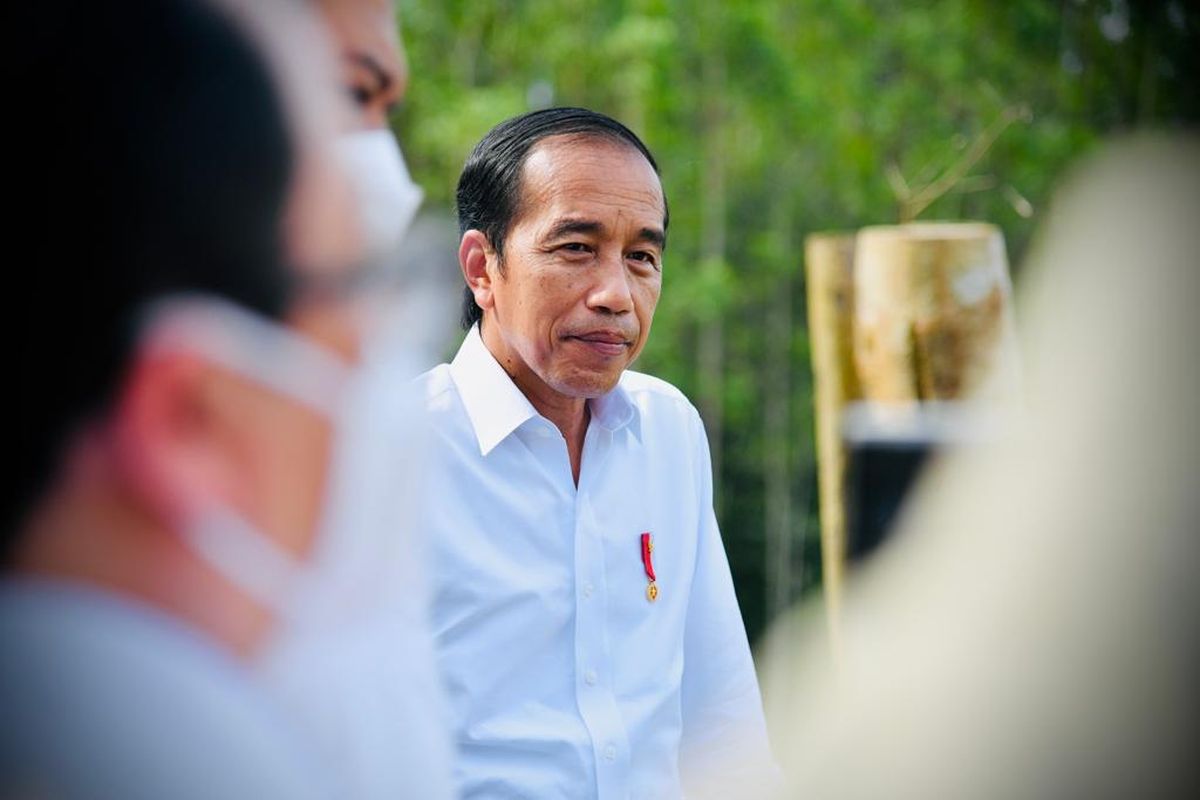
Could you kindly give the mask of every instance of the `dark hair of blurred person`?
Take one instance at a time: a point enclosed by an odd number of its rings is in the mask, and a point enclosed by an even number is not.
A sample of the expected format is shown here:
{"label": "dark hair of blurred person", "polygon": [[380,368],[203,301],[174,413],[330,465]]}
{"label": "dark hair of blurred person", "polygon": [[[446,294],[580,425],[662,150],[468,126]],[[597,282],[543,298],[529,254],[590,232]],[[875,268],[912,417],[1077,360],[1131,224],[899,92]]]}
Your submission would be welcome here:
{"label": "dark hair of blurred person", "polygon": [[[504,242],[511,227],[522,213],[523,168],[535,145],[548,137],[570,135],[586,138],[597,138],[632,148],[642,155],[658,174],[657,162],[641,139],[623,124],[605,115],[584,108],[560,107],[535,111],[515,117],[496,126],[478,143],[467,158],[457,186],[456,199],[460,234],[473,229],[483,232],[503,267]],[[482,312],[468,286],[464,291],[461,320],[464,330],[482,320]],[[664,216],[664,233],[669,222],[669,210]]]}
{"label": "dark hair of blurred person", "polygon": [[225,23],[196,3],[134,1],[119,10],[96,3],[23,4],[15,12],[20,33],[6,50],[11,72],[7,101],[27,122],[11,126],[10,196],[15,202],[12,248],[23,241],[30,289],[20,295],[17,445],[5,485],[4,532],[10,538],[51,477],[66,441],[86,419],[104,410],[124,372],[136,334],[135,315],[148,299],[182,291],[211,292],[273,317],[282,311],[289,279],[283,263],[279,220],[288,187],[290,148],[282,112],[264,66],[248,44],[233,36]]}

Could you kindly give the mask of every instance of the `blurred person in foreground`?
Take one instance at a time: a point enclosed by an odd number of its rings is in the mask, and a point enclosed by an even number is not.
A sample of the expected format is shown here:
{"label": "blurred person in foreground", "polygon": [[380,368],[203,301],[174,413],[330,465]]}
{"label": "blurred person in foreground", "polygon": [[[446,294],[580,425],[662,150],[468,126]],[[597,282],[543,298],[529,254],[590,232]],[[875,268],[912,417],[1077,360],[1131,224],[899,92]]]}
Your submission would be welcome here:
{"label": "blurred person in foreground", "polygon": [[703,425],[693,406],[672,385],[628,370],[645,344],[660,291],[669,214],[654,158],[633,132],[609,117],[582,109],[555,108],[519,116],[494,127],[468,156],[457,190],[467,336],[452,363],[439,366],[421,379],[433,431],[427,471],[431,497],[421,529],[431,539],[434,634],[451,704],[458,749],[457,776],[464,797],[600,798],[734,796],[773,774],[755,673],[712,506],[711,467]]}
{"label": "blurred person in foreground", "polygon": [[1059,195],[1027,265],[1022,289],[1027,395],[1023,419],[1010,437],[989,449],[948,454],[923,477],[894,541],[858,575],[846,599],[840,669],[830,673],[813,655],[825,632],[804,612],[778,625],[767,640],[764,683],[775,742],[791,772],[792,796],[836,798],[1194,798],[1200,790],[1199,624],[1200,433],[1198,429],[1200,298],[1200,139],[1146,135],[1113,145],[1087,161]]}
{"label": "blurred person in foreground", "polygon": [[[279,630],[306,615],[313,596],[331,580],[312,559],[323,501],[327,463],[357,336],[335,290],[355,256],[349,196],[318,125],[334,107],[294,102],[323,95],[318,83],[284,101],[266,59],[225,15],[205,2],[134,2],[115,10],[92,3],[26,4],[17,12],[21,34],[6,51],[11,104],[28,117],[8,134],[20,156],[10,171],[20,237],[34,247],[33,287],[19,301],[18,434],[4,505],[6,573],[0,589],[0,786],[4,794],[63,797],[308,797],[328,794],[331,778],[253,673]],[[45,87],[79,86],[70,104]]]}
{"label": "blurred person in foreground", "polygon": [[[263,679],[327,759],[337,778],[336,794],[343,797],[436,799],[452,797],[450,740],[429,629],[423,555],[413,528],[421,491],[422,437],[411,381],[424,357],[419,317],[403,302],[405,285],[398,285],[395,263],[422,194],[409,175],[387,118],[404,96],[408,78],[392,3],[387,0],[321,0],[317,5],[335,46],[342,91],[352,103],[347,123],[337,138],[335,152],[354,194],[357,227],[362,245],[354,288],[362,358],[346,389],[337,440],[332,451],[328,492],[313,562],[334,578],[312,593],[305,615],[282,628],[273,647],[261,660]],[[382,340],[380,326],[396,322],[407,329],[407,338]],[[280,38],[277,28],[261,32],[270,41]]]}

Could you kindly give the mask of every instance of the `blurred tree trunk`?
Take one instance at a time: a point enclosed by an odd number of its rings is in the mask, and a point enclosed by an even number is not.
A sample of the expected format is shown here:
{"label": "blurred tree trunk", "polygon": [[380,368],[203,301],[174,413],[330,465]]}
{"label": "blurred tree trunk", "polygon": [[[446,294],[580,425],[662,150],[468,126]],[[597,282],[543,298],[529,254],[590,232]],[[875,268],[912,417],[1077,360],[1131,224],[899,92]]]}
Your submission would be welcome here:
{"label": "blurred tree trunk", "polygon": [[[763,412],[766,564],[767,602],[768,616],[773,617],[791,603],[793,583],[792,486],[791,378],[793,309],[791,269],[784,269],[777,280],[768,284],[763,372]],[[774,226],[782,252],[790,252],[790,205],[781,199],[774,206]]]}
{"label": "blurred tree trunk", "polygon": [[[727,246],[725,148],[723,100],[726,88],[726,67],[719,39],[722,4],[717,0],[708,0],[708,14],[702,15],[699,39],[704,60],[700,91],[702,107],[701,120],[702,147],[700,216],[702,285],[713,287],[721,285]],[[714,502],[719,517],[722,509],[722,451],[724,412],[724,376],[725,354],[724,315],[725,298],[719,298],[708,306],[713,312],[700,320],[697,349],[697,373],[700,411],[705,422],[711,449],[714,483]]]}

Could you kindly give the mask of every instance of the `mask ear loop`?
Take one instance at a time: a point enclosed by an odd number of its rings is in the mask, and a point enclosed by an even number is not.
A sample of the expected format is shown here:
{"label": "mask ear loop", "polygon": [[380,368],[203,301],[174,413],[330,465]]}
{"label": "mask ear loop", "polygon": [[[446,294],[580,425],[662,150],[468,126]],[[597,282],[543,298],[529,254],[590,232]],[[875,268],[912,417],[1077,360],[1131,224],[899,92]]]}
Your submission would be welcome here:
{"label": "mask ear loop", "polygon": [[[149,305],[145,315],[143,352],[148,354],[178,352],[194,354],[307,407],[325,418],[335,419],[352,371],[338,355],[277,323],[227,301],[204,294],[169,297]],[[213,568],[275,614],[284,615],[304,568],[302,562],[233,510],[214,505],[183,521],[181,533],[192,550]]]}
{"label": "mask ear loop", "polygon": [[191,549],[219,573],[247,593],[260,605],[283,617],[303,571],[300,560],[282,548],[239,514],[225,507],[217,506],[205,510],[185,524],[182,532]]}
{"label": "mask ear loop", "polygon": [[223,299],[204,295],[179,295],[157,301],[148,308],[143,329],[146,353],[184,352],[196,355],[302,405],[326,418],[335,418],[339,410],[343,391],[350,379],[351,369],[343,359],[331,350],[275,322]]}

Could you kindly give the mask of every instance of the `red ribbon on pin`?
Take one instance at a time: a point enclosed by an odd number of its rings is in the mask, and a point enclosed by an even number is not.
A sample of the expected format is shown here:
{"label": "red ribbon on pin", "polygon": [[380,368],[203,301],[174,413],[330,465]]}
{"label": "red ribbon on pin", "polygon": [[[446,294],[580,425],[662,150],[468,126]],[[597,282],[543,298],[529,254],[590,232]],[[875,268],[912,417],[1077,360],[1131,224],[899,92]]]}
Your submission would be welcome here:
{"label": "red ribbon on pin", "polygon": [[652,561],[653,544],[652,535],[648,532],[641,533],[642,558],[646,574],[651,582],[657,581]]}

